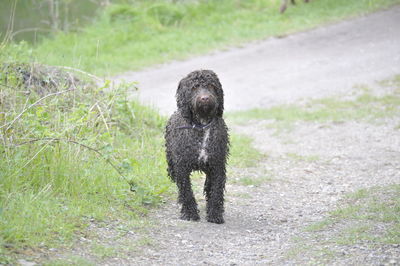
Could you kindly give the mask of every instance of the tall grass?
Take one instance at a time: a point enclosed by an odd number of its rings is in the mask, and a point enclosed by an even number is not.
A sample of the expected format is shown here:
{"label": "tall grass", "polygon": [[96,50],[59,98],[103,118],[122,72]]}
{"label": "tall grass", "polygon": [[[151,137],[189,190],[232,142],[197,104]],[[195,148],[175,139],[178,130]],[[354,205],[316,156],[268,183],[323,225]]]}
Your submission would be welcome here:
{"label": "tall grass", "polygon": [[161,197],[170,189],[170,183],[166,174],[162,133],[165,119],[152,109],[142,106],[137,101],[127,101],[126,87],[110,88],[106,85],[99,88],[94,84],[76,78],[70,73],[63,72],[59,69],[30,64],[32,65],[5,65],[0,72],[0,176],[0,249],[10,248],[14,250],[24,247],[51,246],[70,241],[76,233],[84,229],[89,223],[103,220],[132,218],[145,211],[147,205],[153,205],[161,201]]}
{"label": "tall grass", "polygon": [[60,32],[52,38],[44,39],[37,47],[33,48],[32,57],[46,64],[71,66],[102,75],[109,75],[157,63],[161,63],[173,59],[180,59],[191,55],[238,44],[251,40],[260,39],[272,36],[279,36],[315,27],[322,24],[365,13],[392,5],[400,3],[400,0],[316,0],[306,4],[300,2],[294,7],[289,8],[286,13],[282,15],[278,12],[280,1],[276,0],[239,0],[177,1],[171,2],[159,0],[148,1],[140,0],[131,0],[121,4],[112,4],[103,11],[92,25],[83,28],[79,31],[67,33]]}

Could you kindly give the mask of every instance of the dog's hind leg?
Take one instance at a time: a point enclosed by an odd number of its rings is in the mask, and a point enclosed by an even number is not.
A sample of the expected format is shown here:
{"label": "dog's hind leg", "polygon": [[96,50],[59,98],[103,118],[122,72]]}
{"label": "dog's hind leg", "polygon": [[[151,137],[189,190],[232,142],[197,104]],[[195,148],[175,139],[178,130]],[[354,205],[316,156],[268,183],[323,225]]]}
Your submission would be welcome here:
{"label": "dog's hind leg", "polygon": [[181,219],[190,221],[188,220],[196,221],[200,219],[196,201],[193,192],[191,185],[190,178],[190,171],[187,171],[176,174],[174,178],[178,187],[179,192],[178,201],[182,205],[181,210]]}

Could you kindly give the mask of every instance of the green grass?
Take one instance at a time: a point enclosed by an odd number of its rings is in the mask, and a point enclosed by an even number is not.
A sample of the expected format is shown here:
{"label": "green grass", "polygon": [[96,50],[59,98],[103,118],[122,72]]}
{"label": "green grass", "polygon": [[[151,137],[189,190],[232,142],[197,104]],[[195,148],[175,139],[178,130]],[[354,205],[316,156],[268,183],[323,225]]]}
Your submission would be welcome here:
{"label": "green grass", "polygon": [[[308,5],[300,2],[294,7],[290,7],[284,15],[278,13],[280,1],[264,0],[240,0],[178,1],[174,4],[160,0],[147,1],[141,0],[129,0],[124,4],[113,4],[108,7],[96,18],[94,23],[75,32],[60,32],[51,38],[43,39],[37,47],[22,45],[21,52],[16,57],[23,59],[33,59],[46,64],[70,66],[101,75],[109,75],[154,64],[182,58],[229,46],[238,45],[251,40],[262,39],[271,36],[280,36],[316,27],[323,24],[366,13],[400,3],[400,0],[325,0],[311,1]],[[0,61],[10,58],[16,47],[0,50]]]}
{"label": "green grass", "polygon": [[[105,90],[89,83],[75,80],[76,88],[71,85],[66,85],[71,79],[61,72],[48,72],[52,68],[35,65],[7,65],[0,69],[1,87],[0,131],[2,142],[0,150],[0,263],[6,263],[10,254],[21,249],[65,245],[71,242],[78,233],[85,231],[90,221],[104,221],[115,219],[127,220],[139,218],[140,214],[145,213],[148,206],[154,206],[163,201],[162,197],[170,191],[171,183],[167,177],[163,141],[163,129],[166,119],[151,109],[143,106],[136,101],[127,101],[126,88],[121,87]],[[33,85],[27,88],[22,78],[29,73]],[[63,93],[50,95],[58,91]]]}
{"label": "green grass", "polygon": [[286,155],[287,157],[292,159],[296,161],[300,161],[313,162],[320,160],[320,157],[316,155],[311,155],[307,156],[296,154],[298,153],[287,153]]}
{"label": "green grass", "polygon": [[[306,228],[307,231],[312,231],[317,232],[331,229],[340,225],[340,230],[335,230],[336,236],[332,239],[335,243],[343,245],[349,245],[366,241],[373,243],[400,244],[400,185],[396,184],[387,186],[368,189],[361,189],[348,195],[346,202],[343,206],[331,212],[326,219],[311,225]],[[377,231],[376,228],[382,228]]]}
{"label": "green grass", "polygon": [[231,134],[230,139],[230,154],[228,164],[230,167],[243,168],[253,167],[257,165],[260,160],[265,156],[258,150],[253,146],[253,140],[249,137],[244,135],[236,134]]}
{"label": "green grass", "polygon": [[92,245],[91,250],[91,254],[100,258],[118,257],[118,247],[105,245],[104,245],[96,243]]}
{"label": "green grass", "polygon": [[233,181],[235,183],[237,183],[244,186],[253,186],[257,187],[263,184],[271,181],[272,179],[271,177],[267,175],[262,175],[264,176],[251,177],[247,177],[247,176],[239,178],[238,179]]}
{"label": "green grass", "polygon": [[394,184],[381,187],[377,187],[365,189],[361,189],[347,195],[344,201],[324,219],[307,226],[304,229],[307,234],[306,238],[300,237],[293,239],[296,243],[286,254],[289,258],[293,258],[307,254],[312,257],[316,264],[332,264],[334,259],[343,256],[342,251],[355,245],[373,249],[385,245],[400,244],[400,184]]}
{"label": "green grass", "polygon": [[[249,120],[271,120],[274,125],[268,125],[274,127],[279,131],[290,128],[294,122],[341,122],[353,120],[363,120],[361,119],[373,120],[385,117],[392,117],[398,115],[400,111],[400,94],[397,89],[388,94],[381,96],[376,96],[366,92],[352,100],[345,100],[337,98],[326,98],[310,101],[306,106],[292,105],[282,105],[273,107],[266,109],[254,109],[247,111],[233,112],[226,115],[231,123],[243,123]],[[396,83],[397,88],[400,88],[400,83]]]}
{"label": "green grass", "polygon": [[84,258],[77,256],[70,256],[70,257],[63,259],[52,260],[47,262],[42,265],[47,266],[72,266],[76,265],[83,266],[92,266],[96,265],[95,263],[91,262]]}

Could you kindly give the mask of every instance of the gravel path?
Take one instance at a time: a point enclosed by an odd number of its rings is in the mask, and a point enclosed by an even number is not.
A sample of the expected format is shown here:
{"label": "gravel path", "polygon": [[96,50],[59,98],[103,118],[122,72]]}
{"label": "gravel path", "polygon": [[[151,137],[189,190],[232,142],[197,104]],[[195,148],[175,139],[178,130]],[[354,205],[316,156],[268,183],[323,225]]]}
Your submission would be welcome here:
{"label": "gravel path", "polygon": [[[297,123],[292,130],[276,135],[274,129],[268,126],[271,121],[250,121],[243,125],[230,125],[232,131],[252,136],[255,146],[269,156],[256,167],[248,169],[236,169],[231,165],[227,187],[225,224],[219,225],[205,222],[205,202],[201,193],[202,179],[194,179],[194,188],[201,212],[201,222],[189,222],[178,220],[179,208],[173,200],[149,214],[150,229],[140,232],[130,231],[121,238],[114,230],[116,225],[95,229],[105,245],[116,246],[126,242],[122,256],[113,256],[100,261],[78,245],[75,253],[105,265],[285,265],[311,264],[360,265],[400,264],[400,245],[373,246],[360,244],[349,246],[339,246],[332,244],[326,248],[334,253],[330,256],[318,256],[312,252],[302,252],[304,247],[295,239],[300,239],[309,245],[319,246],[319,242],[305,232],[306,226],[322,220],[329,211],[340,205],[345,194],[359,189],[400,183],[400,119],[391,117],[378,120],[373,123],[362,121],[345,121],[341,123],[328,123],[305,122]],[[175,109],[174,96],[178,81],[191,70],[211,68],[218,74],[225,89],[226,99],[226,109],[230,111],[292,103],[335,95],[346,96],[358,83],[369,84],[400,74],[400,5],[388,10],[279,39],[273,38],[246,46],[191,59],[184,62],[176,62],[139,72],[126,73],[117,78],[132,81],[139,81],[140,97],[146,102],[153,104],[167,115]],[[262,181],[246,185],[238,181],[243,177]],[[132,250],[125,247],[137,242],[142,243]]]}
{"label": "gravel path", "polygon": [[341,94],[359,83],[370,83],[376,80],[381,80],[400,73],[400,6],[396,6],[391,9],[348,21],[289,36],[285,38],[272,38],[251,44],[241,48],[233,48],[227,51],[218,52],[181,62],[175,62],[139,72],[128,72],[116,78],[128,81],[139,81],[140,96],[143,101],[155,105],[164,113],[169,114],[175,109],[175,103],[174,96],[179,80],[188,73],[196,69],[213,69],[219,76],[226,93],[225,106],[227,111],[238,110],[259,107],[267,107],[272,105],[295,102],[304,98],[325,97],[329,95]]}
{"label": "gravel path", "polygon": [[[386,125],[374,125],[357,122],[351,122],[323,127],[316,124],[301,124],[296,130],[279,137],[273,137],[273,130],[265,128],[264,122],[254,122],[249,125],[235,127],[234,130],[254,137],[256,145],[271,156],[255,169],[237,169],[232,171],[227,187],[226,222],[223,226],[205,222],[205,203],[201,194],[201,180],[197,180],[195,186],[200,204],[202,220],[197,223],[178,220],[179,208],[175,203],[169,203],[161,209],[156,211],[150,216],[158,223],[146,235],[155,241],[150,245],[144,247],[140,254],[124,260],[119,260],[117,264],[162,265],[226,265],[307,264],[313,260],[317,263],[327,263],[343,265],[387,264],[391,262],[400,263],[400,246],[396,245],[381,246],[377,249],[368,245],[338,246],[326,247],[337,252],[334,259],[325,257],[317,258],[315,253],[292,257],[291,252],[300,248],[294,239],[301,237],[304,243],[318,245],[315,240],[304,232],[304,228],[324,218],[328,211],[336,207],[345,194],[363,188],[400,183],[400,135],[390,125],[399,124],[400,120],[388,121]],[[234,181],[244,176],[255,179],[264,178],[265,182],[257,185],[242,185]],[[318,155],[318,160],[312,161],[294,159],[288,156],[293,150],[300,151],[302,156]],[[271,152],[269,141],[277,142],[281,147]],[[351,253],[342,253],[351,249]]]}

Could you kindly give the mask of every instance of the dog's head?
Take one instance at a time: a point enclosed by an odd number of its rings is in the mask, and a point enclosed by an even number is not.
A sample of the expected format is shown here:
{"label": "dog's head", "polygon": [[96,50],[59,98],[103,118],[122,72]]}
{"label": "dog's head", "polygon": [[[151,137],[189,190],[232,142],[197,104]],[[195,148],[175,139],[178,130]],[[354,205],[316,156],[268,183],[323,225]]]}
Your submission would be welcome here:
{"label": "dog's head", "polygon": [[223,89],[217,76],[212,70],[199,70],[197,71],[193,71],[180,81],[177,91],[176,96],[178,109],[184,117],[192,120],[193,118],[203,120],[209,120],[217,116],[222,117],[223,113]]}

